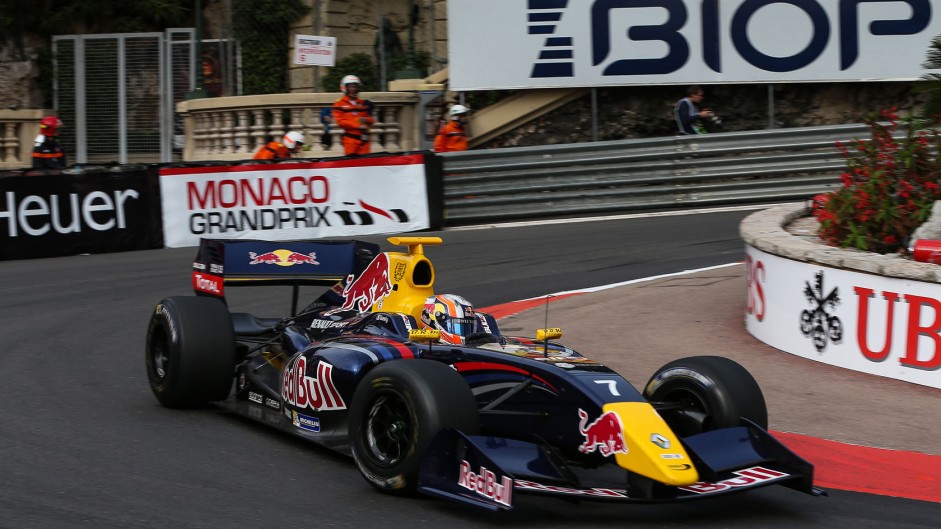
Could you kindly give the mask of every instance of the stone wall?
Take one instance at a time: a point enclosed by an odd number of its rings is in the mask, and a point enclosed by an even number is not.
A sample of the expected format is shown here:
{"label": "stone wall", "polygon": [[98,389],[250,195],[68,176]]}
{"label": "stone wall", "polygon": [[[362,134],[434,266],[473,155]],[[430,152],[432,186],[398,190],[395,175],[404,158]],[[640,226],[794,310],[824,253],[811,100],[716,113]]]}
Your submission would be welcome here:
{"label": "stone wall", "polygon": [[[770,99],[768,85],[704,85],[706,98],[702,106],[712,108],[722,119],[722,126],[712,128],[716,131],[740,131],[772,128],[785,128],[862,122],[867,114],[895,106],[904,111],[916,108],[920,100],[911,92],[912,82],[842,82],[838,83],[801,83],[773,85]],[[643,86],[597,88],[598,141],[674,135],[677,129],[671,110],[676,101],[685,96],[685,86]],[[522,146],[586,142],[592,140],[592,109],[590,96],[586,96],[514,131],[488,142],[487,147]],[[774,115],[769,117],[769,107]]]}
{"label": "stone wall", "polygon": [[43,97],[36,83],[38,70],[33,61],[37,51],[33,43],[28,43],[26,48],[21,52],[8,40],[0,39],[0,109],[12,109],[41,108],[43,104]]}
{"label": "stone wall", "polygon": [[[337,60],[342,59],[356,53],[364,53],[374,57],[379,37],[380,18],[389,20],[391,31],[400,43],[403,50],[407,50],[409,39],[409,0],[305,0],[311,7],[311,13],[300,20],[292,30],[293,34],[332,36],[337,38]],[[419,20],[413,31],[416,52],[426,52],[431,54],[435,70],[446,67],[447,55],[447,21],[446,0],[415,0],[414,4],[418,7]],[[290,80],[292,92],[308,92],[313,90],[315,79],[327,75],[328,67],[291,66]],[[335,87],[323,87],[327,91],[334,91]]]}

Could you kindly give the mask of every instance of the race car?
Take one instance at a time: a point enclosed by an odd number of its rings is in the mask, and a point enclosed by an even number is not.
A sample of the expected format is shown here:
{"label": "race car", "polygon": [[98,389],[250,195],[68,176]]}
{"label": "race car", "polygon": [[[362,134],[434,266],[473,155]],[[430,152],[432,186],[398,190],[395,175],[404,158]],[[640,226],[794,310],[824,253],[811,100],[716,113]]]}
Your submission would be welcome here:
{"label": "race car", "polygon": [[[740,364],[719,356],[693,356],[668,362],[638,390],[615,371],[557,342],[563,332],[558,328],[537,329],[532,337],[504,336],[494,316],[477,310],[461,295],[434,293],[435,270],[424,250],[443,243],[439,237],[391,237],[387,241],[406,250],[381,252],[378,245],[357,241],[258,241],[203,239],[193,264],[192,283],[196,295],[165,298],[156,305],[147,328],[146,365],[150,387],[161,404],[176,409],[216,404],[351,457],[368,484],[388,494],[422,493],[493,510],[511,510],[519,493],[615,502],[657,502],[691,500],[778,484],[815,496],[826,493],[813,485],[813,466],[768,434],[766,404],[757,382]],[[291,315],[269,319],[230,310],[225,292],[233,286],[293,285]],[[298,311],[298,290],[305,285],[321,285],[323,293]]]}

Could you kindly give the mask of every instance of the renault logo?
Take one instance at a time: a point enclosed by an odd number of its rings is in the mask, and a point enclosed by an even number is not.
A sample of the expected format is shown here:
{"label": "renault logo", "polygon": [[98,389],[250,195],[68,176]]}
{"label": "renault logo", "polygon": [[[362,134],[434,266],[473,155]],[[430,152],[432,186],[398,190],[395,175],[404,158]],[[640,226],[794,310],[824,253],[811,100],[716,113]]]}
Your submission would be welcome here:
{"label": "renault logo", "polygon": [[650,439],[652,443],[663,449],[669,449],[671,444],[669,440],[660,434],[656,433],[652,434]]}

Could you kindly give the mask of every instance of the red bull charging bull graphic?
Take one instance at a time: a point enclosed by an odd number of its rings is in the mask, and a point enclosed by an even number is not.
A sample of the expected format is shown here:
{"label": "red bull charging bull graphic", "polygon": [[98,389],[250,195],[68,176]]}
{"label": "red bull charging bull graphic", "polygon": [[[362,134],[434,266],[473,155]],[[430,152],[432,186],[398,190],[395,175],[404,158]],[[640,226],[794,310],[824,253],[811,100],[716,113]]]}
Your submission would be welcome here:
{"label": "red bull charging bull graphic", "polygon": [[389,258],[384,252],[377,256],[355,280],[351,273],[347,278],[347,284],[343,289],[344,302],[340,310],[351,310],[355,309],[361,312],[366,312],[373,304],[387,296],[392,290],[390,278],[390,267]]}
{"label": "red bull charging bull graphic", "polygon": [[316,259],[316,252],[305,254],[285,249],[280,249],[259,254],[249,251],[250,265],[260,265],[265,264],[283,266],[291,266],[299,264],[317,265],[321,264]]}
{"label": "red bull charging bull graphic", "polygon": [[587,412],[579,409],[578,414],[580,418],[579,429],[585,440],[579,447],[579,451],[586,454],[597,451],[602,455],[606,457],[619,453],[628,454],[628,449],[624,440],[622,424],[617,414],[610,411],[603,414],[586,427],[588,416]]}

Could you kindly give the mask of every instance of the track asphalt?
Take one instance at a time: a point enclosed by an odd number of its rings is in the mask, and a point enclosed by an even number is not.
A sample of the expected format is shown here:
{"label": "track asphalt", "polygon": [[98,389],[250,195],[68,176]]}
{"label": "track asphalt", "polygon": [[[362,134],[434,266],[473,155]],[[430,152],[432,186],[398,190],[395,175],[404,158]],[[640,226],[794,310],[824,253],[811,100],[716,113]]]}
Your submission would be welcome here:
{"label": "track asphalt", "polygon": [[768,405],[770,428],[779,439],[815,466],[815,482],[819,487],[872,493],[941,503],[941,421],[936,419],[941,408],[941,390],[838,368],[792,355],[763,344],[748,333],[744,323],[746,291],[744,265],[739,264],[656,277],[580,291],[558,293],[549,297],[514,302],[480,309],[496,315],[503,333],[533,337],[537,328],[562,327],[561,342],[621,373],[640,390],[659,367],[679,357],[706,355],[726,356],[745,366],[759,382]]}

